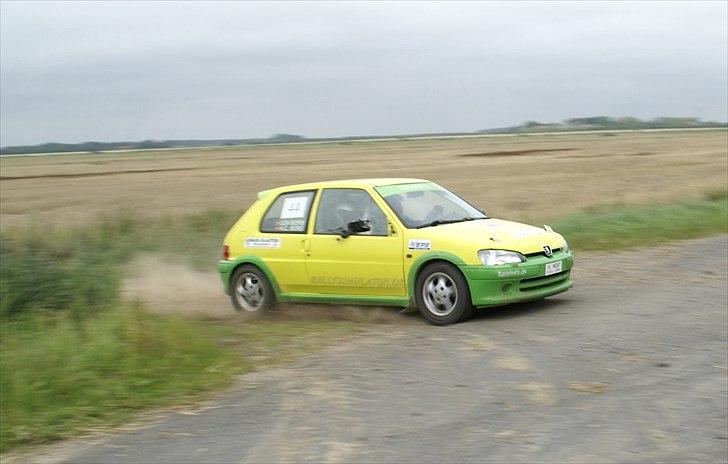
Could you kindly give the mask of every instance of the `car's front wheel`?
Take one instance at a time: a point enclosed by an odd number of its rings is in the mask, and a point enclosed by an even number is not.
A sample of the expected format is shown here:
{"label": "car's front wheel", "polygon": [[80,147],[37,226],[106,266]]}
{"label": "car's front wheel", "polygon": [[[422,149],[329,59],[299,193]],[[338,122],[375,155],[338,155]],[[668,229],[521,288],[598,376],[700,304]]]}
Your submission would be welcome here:
{"label": "car's front wheel", "polygon": [[230,282],[230,293],[232,304],[238,312],[261,313],[271,308],[275,302],[275,297],[272,290],[271,284],[263,272],[255,266],[251,265],[242,265],[235,270]]}
{"label": "car's front wheel", "polygon": [[466,280],[456,267],[444,262],[437,262],[426,266],[419,274],[416,281],[416,289],[415,300],[418,308],[427,320],[434,325],[446,325],[465,320],[470,317],[473,309],[468,286]]}

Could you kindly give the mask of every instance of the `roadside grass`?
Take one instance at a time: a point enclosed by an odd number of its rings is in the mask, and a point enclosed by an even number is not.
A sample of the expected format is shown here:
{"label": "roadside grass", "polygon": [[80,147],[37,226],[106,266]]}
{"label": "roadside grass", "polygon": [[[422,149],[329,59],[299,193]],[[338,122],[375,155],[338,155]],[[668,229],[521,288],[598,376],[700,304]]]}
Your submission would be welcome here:
{"label": "roadside grass", "polygon": [[0,237],[0,451],[54,440],[86,429],[123,423],[142,409],[167,406],[198,400],[205,393],[231,384],[234,376],[260,367],[280,363],[318,349],[335,340],[361,330],[363,324],[346,321],[299,320],[205,321],[173,314],[151,314],[135,303],[121,301],[120,290],[124,265],[138,253],[155,252],[183,258],[199,269],[214,269],[223,235],[241,213],[214,211],[180,217],[146,221],[125,213],[100,219],[96,226],[54,230],[43,227],[12,231]]}
{"label": "roadside grass", "polygon": [[166,217],[151,221],[136,217],[127,212],[99,219],[97,224],[81,228],[56,230],[40,225],[21,230],[11,230],[0,237],[0,318],[29,311],[68,310],[82,312],[92,312],[112,305],[117,301],[120,282],[123,277],[121,269],[136,253],[157,252],[183,258],[197,269],[213,269],[219,256],[223,236],[238,216],[239,212],[212,211],[178,217]]}
{"label": "roadside grass", "polygon": [[[185,216],[142,220],[128,212],[103,218],[92,227],[51,230],[41,227],[7,232],[0,239],[0,450],[58,439],[86,429],[123,423],[140,410],[196,401],[205,393],[231,384],[235,375],[263,366],[283,362],[362,330],[362,322],[309,320],[201,321],[168,314],[157,315],[146,312],[140,305],[122,301],[119,294],[123,265],[138,253],[155,252],[183,258],[199,269],[211,269],[216,261],[223,235],[238,217],[240,211],[214,211]],[[728,196],[725,190],[707,192],[704,198],[669,204],[601,207],[560,219],[552,224],[576,250],[607,250],[663,244],[668,241],[728,232]]]}
{"label": "roadside grass", "polygon": [[635,206],[619,206],[612,210],[604,207],[566,217],[553,223],[553,228],[564,236],[572,249],[589,251],[594,250],[616,250],[628,248],[660,245],[669,241],[694,238],[728,232],[728,195],[724,189],[706,192],[703,199],[691,200],[670,204],[662,204]]}
{"label": "roadside grass", "polygon": [[234,352],[214,345],[215,331],[206,326],[175,318],[161,318],[147,313],[137,307],[110,309],[82,322],[62,314],[46,317],[35,315],[3,323],[0,362],[3,374],[0,383],[2,399],[0,433],[2,450],[21,443],[30,443],[56,439],[81,428],[118,423],[140,408],[163,405],[196,393],[225,385],[232,375],[249,366],[243,359],[235,359]]}
{"label": "roadside grass", "polygon": [[124,305],[109,309],[81,321],[61,313],[26,316],[3,322],[0,332],[0,450],[60,439],[84,430],[121,424],[143,409],[193,403],[203,398],[205,393],[231,385],[235,376],[263,366],[275,365],[320,348],[362,328],[348,321],[257,321],[242,323],[205,322],[179,316],[150,314],[138,305]]}

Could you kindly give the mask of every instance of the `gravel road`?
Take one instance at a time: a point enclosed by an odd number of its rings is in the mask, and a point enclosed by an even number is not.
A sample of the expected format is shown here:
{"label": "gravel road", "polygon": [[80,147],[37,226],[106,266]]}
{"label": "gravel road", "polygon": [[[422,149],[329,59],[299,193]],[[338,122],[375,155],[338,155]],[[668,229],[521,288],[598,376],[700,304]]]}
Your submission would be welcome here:
{"label": "gravel road", "polygon": [[401,323],[374,326],[367,335],[288,366],[243,376],[235,389],[196,409],[172,412],[140,428],[100,438],[70,442],[40,460],[84,463],[291,462],[658,462],[725,462],[728,457],[728,255],[728,237],[720,236],[634,252],[576,255],[575,287],[567,293],[542,301],[479,312],[470,322],[447,327],[430,327],[417,315],[403,315]]}

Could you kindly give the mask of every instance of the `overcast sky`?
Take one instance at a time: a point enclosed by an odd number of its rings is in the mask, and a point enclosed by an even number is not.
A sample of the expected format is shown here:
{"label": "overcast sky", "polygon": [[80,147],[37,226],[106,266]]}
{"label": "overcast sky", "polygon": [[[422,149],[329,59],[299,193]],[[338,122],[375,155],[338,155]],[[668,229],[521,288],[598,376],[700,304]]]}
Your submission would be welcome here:
{"label": "overcast sky", "polygon": [[556,121],[575,116],[692,116],[725,122],[728,118],[728,2],[655,2],[391,3],[242,3],[2,2],[0,8],[0,145],[59,142],[266,137],[278,131],[316,137],[476,130],[519,123],[525,120]]}

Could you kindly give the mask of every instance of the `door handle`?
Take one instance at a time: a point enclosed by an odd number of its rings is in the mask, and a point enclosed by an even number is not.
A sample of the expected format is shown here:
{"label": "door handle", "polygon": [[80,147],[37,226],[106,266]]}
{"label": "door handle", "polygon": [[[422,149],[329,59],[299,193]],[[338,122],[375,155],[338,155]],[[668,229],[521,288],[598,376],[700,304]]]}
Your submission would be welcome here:
{"label": "door handle", "polygon": [[307,239],[302,239],[302,250],[305,254],[306,256],[310,256],[310,239],[309,239],[305,238]]}

